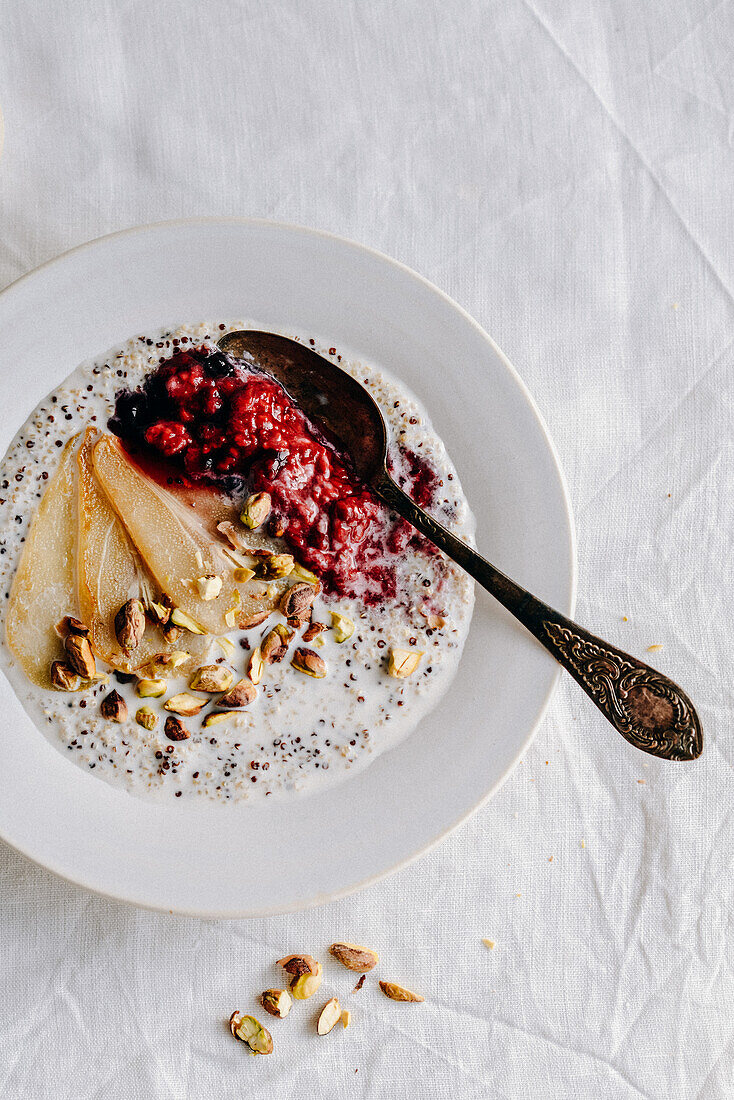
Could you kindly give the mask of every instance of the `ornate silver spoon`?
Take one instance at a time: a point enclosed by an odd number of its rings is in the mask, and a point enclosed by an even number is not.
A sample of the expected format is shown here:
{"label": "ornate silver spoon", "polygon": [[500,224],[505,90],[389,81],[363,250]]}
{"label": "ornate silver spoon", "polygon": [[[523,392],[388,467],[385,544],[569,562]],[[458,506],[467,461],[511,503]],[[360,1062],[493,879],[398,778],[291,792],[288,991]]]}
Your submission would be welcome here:
{"label": "ornate silver spoon", "polygon": [[388,438],[387,428],[379,408],[365,388],[335,364],[300,343],[273,333],[245,330],[225,334],[218,342],[220,349],[232,357],[254,363],[277,379],[311,420],[321,422],[350,455],[357,473],[373,489],[374,493],[462,567],[521,622],[578,683],[619,733],[633,746],[667,760],[691,761],[702,753],[703,741],[700,722],[691,701],[676,683],[638,660],[586,631],[515,583],[415,504],[392,479],[386,467]]}

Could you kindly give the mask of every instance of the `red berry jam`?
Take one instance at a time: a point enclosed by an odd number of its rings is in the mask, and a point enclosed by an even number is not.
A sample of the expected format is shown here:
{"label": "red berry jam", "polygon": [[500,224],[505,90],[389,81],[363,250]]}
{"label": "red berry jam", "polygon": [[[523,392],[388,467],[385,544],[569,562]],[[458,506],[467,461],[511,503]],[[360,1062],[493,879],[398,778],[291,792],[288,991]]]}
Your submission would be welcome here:
{"label": "red berry jam", "polygon": [[[397,596],[396,564],[410,547],[433,553],[435,549],[404,521],[392,515],[353,471],[348,456],[327,441],[271,376],[234,362],[217,350],[203,347],[177,351],[152,372],[139,390],[118,392],[109,428],[127,444],[144,452],[147,467],[163,480],[173,467],[188,485],[208,485],[235,498],[263,490],[271,494],[274,521],[301,562],[319,575],[326,591],[339,596],[356,596],[370,605]],[[438,484],[437,474],[413,452],[400,452],[401,485],[423,507],[432,505]]]}

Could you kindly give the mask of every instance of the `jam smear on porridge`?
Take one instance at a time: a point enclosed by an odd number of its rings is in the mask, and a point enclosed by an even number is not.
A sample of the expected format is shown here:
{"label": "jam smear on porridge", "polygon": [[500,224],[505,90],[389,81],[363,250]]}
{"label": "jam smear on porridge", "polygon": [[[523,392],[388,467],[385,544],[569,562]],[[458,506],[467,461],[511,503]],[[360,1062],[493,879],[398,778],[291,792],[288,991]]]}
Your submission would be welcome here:
{"label": "jam smear on porridge", "polygon": [[[355,474],[348,459],[293,403],[285,390],[270,376],[230,359],[218,350],[204,346],[178,351],[153,370],[139,389],[119,391],[109,426],[133,454],[143,458],[146,471],[163,481],[173,469],[186,486],[208,486],[235,497],[251,492],[269,492],[273,506],[272,524],[288,542],[301,562],[319,575],[326,591],[341,597],[357,597],[369,606],[397,596],[397,560],[410,548],[435,555],[435,548],[404,521],[393,515]],[[402,448],[391,456],[396,478],[418,505],[430,508],[435,502],[439,486],[438,474],[416,453]]]}

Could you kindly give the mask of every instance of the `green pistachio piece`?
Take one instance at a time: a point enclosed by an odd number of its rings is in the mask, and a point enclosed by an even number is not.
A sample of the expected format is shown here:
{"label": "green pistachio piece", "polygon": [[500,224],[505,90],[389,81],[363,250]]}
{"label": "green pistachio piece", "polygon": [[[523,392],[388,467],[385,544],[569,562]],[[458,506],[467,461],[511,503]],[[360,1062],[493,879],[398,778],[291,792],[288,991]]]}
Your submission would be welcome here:
{"label": "green pistachio piece", "polygon": [[304,566],[297,562],[294,565],[291,575],[295,578],[320,588],[321,586],[319,579],[315,574]]}
{"label": "green pistachio piece", "polygon": [[208,632],[191,617],[179,608],[174,608],[171,613],[170,621],[176,626],[183,628],[194,634],[203,635]]}
{"label": "green pistachio piece", "polygon": [[241,1016],[235,1011],[230,1018],[230,1028],[232,1035],[248,1045],[253,1054],[267,1055],[273,1051],[273,1042],[271,1034],[253,1017],[249,1015]]}
{"label": "green pistachio piece", "polygon": [[354,633],[355,626],[353,621],[337,612],[331,612],[332,628],[336,643],[342,643],[351,638]]}
{"label": "green pistachio piece", "polygon": [[266,579],[275,579],[287,576],[293,571],[294,565],[294,559],[292,555],[286,554],[273,554],[259,560],[256,571],[258,575]]}
{"label": "green pistachio piece", "polygon": [[167,689],[167,681],[163,679],[144,678],[137,681],[135,690],[139,697],[145,698],[150,697],[159,697],[164,695]]}
{"label": "green pistachio piece", "polygon": [[246,583],[255,576],[255,571],[249,568],[243,567],[236,567],[233,572],[233,579],[239,583]]}
{"label": "green pistachio piece", "polygon": [[272,505],[270,494],[262,492],[249,496],[245,502],[243,508],[240,518],[242,523],[250,529],[255,529],[259,527],[263,524],[270,514]]}
{"label": "green pistachio piece", "polygon": [[135,718],[136,722],[142,727],[149,731],[154,729],[158,722],[158,717],[150,706],[143,706],[136,711]]}

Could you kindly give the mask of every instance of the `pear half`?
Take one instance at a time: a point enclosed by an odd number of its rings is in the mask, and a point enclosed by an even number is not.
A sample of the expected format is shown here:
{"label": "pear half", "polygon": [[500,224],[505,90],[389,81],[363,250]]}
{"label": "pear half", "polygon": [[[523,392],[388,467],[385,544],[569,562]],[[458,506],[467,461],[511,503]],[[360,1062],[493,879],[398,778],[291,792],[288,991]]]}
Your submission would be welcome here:
{"label": "pear half", "polygon": [[[142,565],[121,523],[95,479],[90,456],[99,433],[88,427],[77,457],[78,469],[79,512],[77,573],[80,617],[90,628],[90,640],[95,653],[110,664],[129,672],[131,665],[118,643],[114,629],[114,618],[121,606],[130,598],[139,597],[145,583]],[[150,649],[151,630],[146,630],[146,635],[138,649]]]}
{"label": "pear half", "polygon": [[[165,644],[157,628],[149,623],[140,643],[132,653],[125,655],[118,642],[114,628],[114,619],[121,606],[132,598],[141,598],[146,605],[154,594],[154,585],[124,527],[95,477],[92,462],[92,453],[100,434],[96,429],[88,428],[78,454],[79,513],[77,571],[80,617],[90,628],[90,640],[94,653],[114,667],[129,673],[147,662],[156,654],[167,651],[172,647]],[[198,659],[208,651],[209,641],[201,638],[193,647],[186,645],[187,651]]]}
{"label": "pear half", "polygon": [[[259,612],[273,608],[275,601],[254,587],[247,591],[247,583],[235,584],[233,577],[233,564],[219,541],[210,535],[194,513],[167,491],[142,474],[129,460],[116,440],[104,434],[92,449],[92,464],[97,480],[117,514],[159,589],[179,608],[211,635],[222,635]],[[222,589],[215,600],[204,600],[198,593],[196,581],[204,573],[213,573],[222,577]],[[235,622],[228,622],[224,616],[235,608]]]}
{"label": "pear half", "polygon": [[66,615],[78,616],[75,576],[76,520],[76,486],[74,449],[79,438],[78,434],[67,442],[62,452],[59,466],[49,483],[28,532],[11,590],[6,621],[6,636],[9,647],[32,683],[49,688],[51,662],[62,657],[62,646],[54,626]]}

